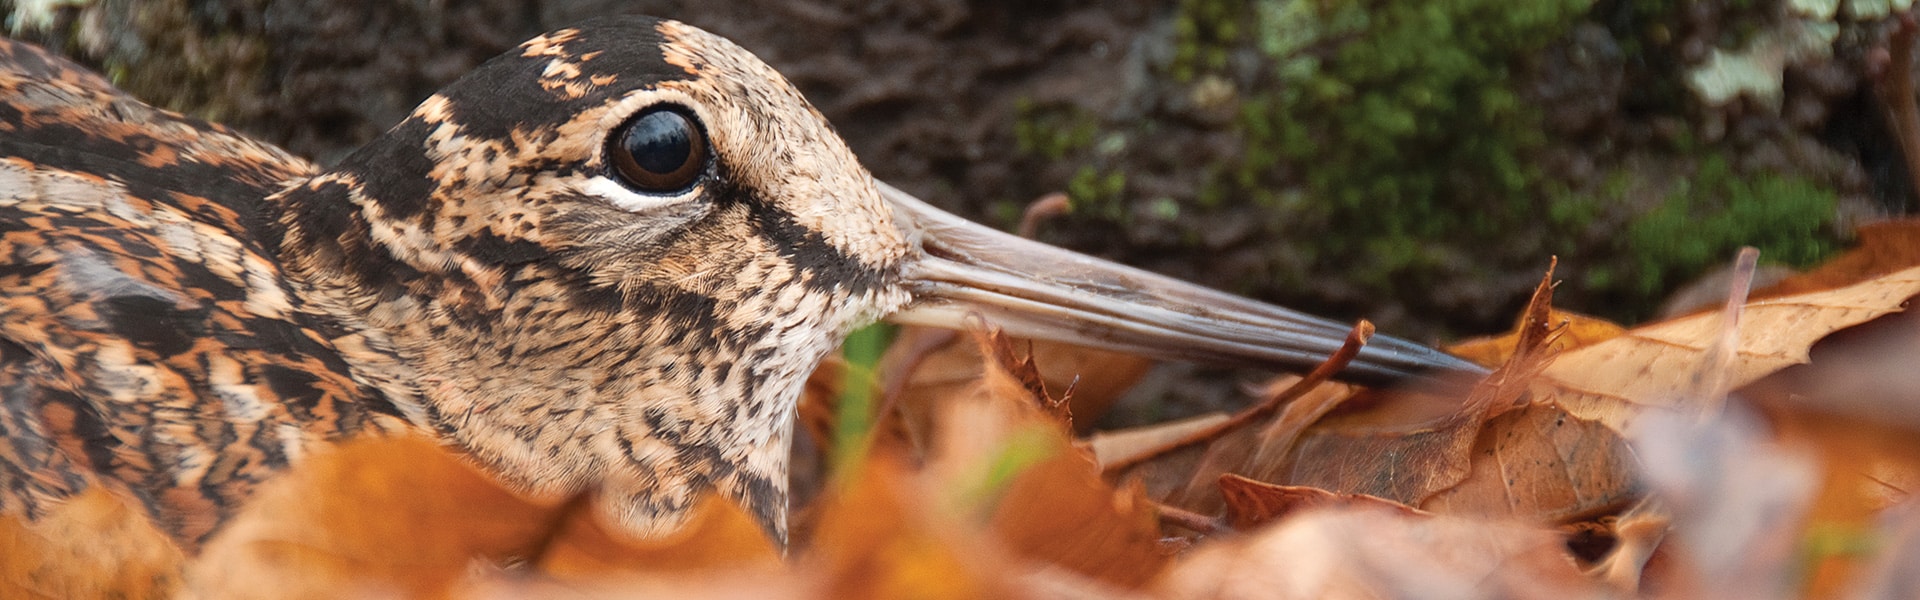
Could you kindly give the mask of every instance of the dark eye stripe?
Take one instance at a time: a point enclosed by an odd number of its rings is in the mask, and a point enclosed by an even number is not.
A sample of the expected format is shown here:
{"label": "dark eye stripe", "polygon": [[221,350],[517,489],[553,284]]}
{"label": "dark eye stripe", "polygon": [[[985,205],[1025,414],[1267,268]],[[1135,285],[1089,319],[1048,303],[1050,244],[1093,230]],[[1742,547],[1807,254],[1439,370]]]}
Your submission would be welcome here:
{"label": "dark eye stripe", "polygon": [[609,140],[608,154],[614,174],[625,184],[639,191],[650,193],[678,193],[691,187],[705,170],[709,157],[709,145],[704,132],[695,119],[683,109],[669,106],[651,108],[643,111],[615,130]]}

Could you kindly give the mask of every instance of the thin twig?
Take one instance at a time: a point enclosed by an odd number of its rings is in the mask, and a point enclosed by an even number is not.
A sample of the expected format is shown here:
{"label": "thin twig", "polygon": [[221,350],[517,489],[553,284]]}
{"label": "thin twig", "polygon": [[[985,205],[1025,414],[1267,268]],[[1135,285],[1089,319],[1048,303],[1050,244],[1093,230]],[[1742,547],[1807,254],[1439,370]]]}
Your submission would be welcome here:
{"label": "thin twig", "polygon": [[1342,347],[1301,379],[1282,391],[1216,425],[1200,430],[1151,450],[1105,465],[1102,470],[1107,475],[1119,473],[1157,457],[1183,448],[1212,441],[1228,433],[1271,415],[1281,407],[1306,394],[1345,368],[1356,356],[1374,332],[1374,325],[1362,319],[1349,333]]}
{"label": "thin twig", "polygon": [[1218,532],[1226,526],[1217,518],[1157,502],[1153,502],[1153,507],[1159,520],[1165,524],[1175,525],[1184,528],[1203,534],[1213,534]]}
{"label": "thin twig", "polygon": [[1024,211],[1016,232],[1021,237],[1030,239],[1034,237],[1041,222],[1071,212],[1071,203],[1068,195],[1058,192],[1054,192],[1042,196],[1029,204]]}
{"label": "thin twig", "polygon": [[1739,322],[1748,298],[1759,252],[1754,247],[1742,247],[1738,253],[1732,273],[1729,292],[1722,310],[1719,334],[1703,355],[1692,384],[1694,397],[1700,402],[1703,418],[1715,418],[1724,410],[1734,359],[1739,349]]}
{"label": "thin twig", "polygon": [[1888,47],[1889,61],[1880,77],[1873,78],[1874,94],[1887,112],[1896,139],[1905,159],[1908,174],[1916,192],[1920,194],[1920,102],[1916,102],[1916,95],[1912,74],[1916,38],[1920,36],[1920,27],[1912,12],[1903,12],[1896,19]]}

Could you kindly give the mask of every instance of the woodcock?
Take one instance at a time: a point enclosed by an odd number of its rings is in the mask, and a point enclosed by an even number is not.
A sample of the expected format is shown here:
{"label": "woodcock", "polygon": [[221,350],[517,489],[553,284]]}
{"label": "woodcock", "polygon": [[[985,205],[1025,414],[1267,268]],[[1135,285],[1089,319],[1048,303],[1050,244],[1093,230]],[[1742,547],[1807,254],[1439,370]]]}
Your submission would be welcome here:
{"label": "woodcock", "polygon": [[[147,106],[70,63],[24,43],[0,43],[0,438],[0,518],[34,520],[73,495],[99,485],[140,507],[185,549],[197,548],[263,482],[317,448],[343,437],[423,430],[518,489],[549,496],[598,487],[605,511],[641,535],[671,531],[698,495],[713,490],[742,504],[776,535],[785,531],[788,440],[802,381],[850,329],[888,315],[899,322],[955,326],[976,313],[1020,336],[1090,343],[1163,357],[1301,369],[1339,347],[1348,327],[999,233],[939,211],[871,178],[821,115],[781,76],[733,43],[678,22],[618,17],[533,38],[427,98],[408,118],[331,168],[322,168],[227,128]],[[1344,375],[1368,383],[1471,366],[1416,344],[1377,336]]]}

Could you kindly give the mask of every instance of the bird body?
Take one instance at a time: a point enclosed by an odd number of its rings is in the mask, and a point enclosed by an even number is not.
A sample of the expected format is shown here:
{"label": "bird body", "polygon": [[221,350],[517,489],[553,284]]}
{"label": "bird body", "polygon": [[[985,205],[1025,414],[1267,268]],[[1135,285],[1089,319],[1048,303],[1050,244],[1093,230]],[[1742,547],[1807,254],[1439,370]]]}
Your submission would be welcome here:
{"label": "bird body", "polygon": [[[632,17],[601,19],[534,38],[447,86],[382,136],[326,169],[220,126],[145,106],[71,64],[23,43],[0,43],[0,440],[0,514],[30,519],[96,485],[132,500],[189,551],[207,539],[256,486],[322,445],[351,436],[426,431],[520,491],[556,497],[594,488],[605,512],[641,535],[670,532],[704,492],[735,499],[777,536],[785,534],[788,439],[798,392],[810,370],[853,328],[890,313],[951,325],[967,305],[1012,318],[1043,338],[1104,340],[1173,357],[1306,366],[1342,341],[1346,327],[1005,236],[940,213],[872,179],[822,116],[781,76],[731,42],[677,22]],[[1459,363],[1416,345],[1389,339],[1366,349],[1354,372],[1385,379]]]}
{"label": "bird body", "polygon": [[[905,240],[886,220],[871,182],[833,180],[854,157],[790,86],[729,42],[677,23],[614,19],[537,38],[449,86],[378,140],[325,171],[224,128],[147,107],[36,48],[9,44],[7,160],[0,164],[4,239],[6,434],[15,444],[0,510],[29,515],[106,477],[146,505],[167,531],[192,544],[202,540],[257,484],[318,443],[371,430],[429,430],[528,492],[559,495],[597,485],[636,531],[657,532],[707,488],[738,497],[777,530],[784,521],[785,458],[792,403],[742,402],[796,387],[848,329],[906,301],[903,293],[883,294],[884,263],[905,255]],[[742,133],[714,148],[737,171],[700,191],[729,201],[667,204],[641,220],[617,203],[578,201],[609,181],[587,169],[609,129],[640,105],[665,101],[739,109],[707,113],[708,125]],[[869,206],[840,201],[831,212],[800,204],[811,188],[855,189],[864,184]],[[609,47],[684,48],[682,53],[609,52]]]}
{"label": "bird body", "polygon": [[329,340],[313,332],[274,249],[256,234],[267,226],[264,199],[283,183],[314,174],[315,167],[222,127],[151,108],[111,88],[105,81],[27,44],[0,44],[0,204],[0,438],[0,513],[32,519],[90,486],[111,485],[139,501],[165,530],[184,540],[200,540],[257,485],[321,440],[402,426],[400,419],[368,409],[377,393],[357,381]]}

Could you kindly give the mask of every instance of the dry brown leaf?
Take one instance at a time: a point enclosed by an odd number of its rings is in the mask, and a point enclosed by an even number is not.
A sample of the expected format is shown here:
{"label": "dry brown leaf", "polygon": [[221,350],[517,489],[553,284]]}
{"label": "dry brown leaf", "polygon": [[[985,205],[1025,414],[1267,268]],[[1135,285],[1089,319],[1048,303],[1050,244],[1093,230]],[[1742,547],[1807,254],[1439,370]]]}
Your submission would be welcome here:
{"label": "dry brown leaf", "polygon": [[823,498],[811,543],[799,567],[800,571],[824,579],[823,598],[891,598],[964,599],[1007,596],[1013,593],[1006,562],[978,537],[965,535],[952,515],[932,515],[912,473],[890,452],[882,450],[870,455],[862,470]]}
{"label": "dry brown leaf", "polygon": [[[1165,496],[1170,504],[1206,514],[1215,514],[1224,507],[1218,480],[1225,474],[1234,473],[1265,481],[1282,476],[1280,470],[1290,463],[1300,434],[1334,407],[1352,397],[1357,389],[1345,384],[1330,382],[1320,385],[1286,405],[1268,426],[1257,431],[1251,428],[1226,434],[1211,443],[1195,466],[1185,470],[1189,474],[1178,494]],[[1300,380],[1299,376],[1284,376],[1267,385],[1269,395]]]}
{"label": "dry brown leaf", "polygon": [[1118,462],[1130,462],[1146,452],[1156,451],[1170,443],[1189,437],[1197,432],[1211,429],[1230,418],[1226,413],[1208,413],[1171,421],[1124,429],[1100,431],[1088,437],[1084,444],[1094,455],[1102,467]]}
{"label": "dry brown leaf", "polygon": [[1020,475],[1004,491],[991,518],[993,532],[1018,555],[1051,563],[1095,579],[1127,589],[1141,585],[1159,573],[1167,560],[1159,545],[1159,528],[1150,503],[1137,484],[1118,491],[1100,479],[1091,458],[1064,445],[1057,448],[1055,457],[1041,462]]}
{"label": "dry brown leaf", "polygon": [[[1632,455],[1614,432],[1598,424],[1570,417],[1555,406],[1530,404],[1524,397],[1532,377],[1552,361],[1559,322],[1550,315],[1551,279],[1544,277],[1514,339],[1529,350],[1511,354],[1503,366],[1453,404],[1454,411],[1423,425],[1405,425],[1403,404],[1421,401],[1419,395],[1375,395],[1350,400],[1333,390],[1315,390],[1326,398],[1305,397],[1292,405],[1259,439],[1232,436],[1216,443],[1183,494],[1172,499],[1174,505],[1206,514],[1220,507],[1214,482],[1224,473],[1235,473],[1261,482],[1322,488],[1335,493],[1370,495],[1440,513],[1510,517],[1531,521],[1557,522],[1616,509],[1635,497]],[[1363,408],[1321,419],[1333,403],[1363,404]]]}
{"label": "dry brown leaf", "polygon": [[[1699,368],[1703,353],[1720,332],[1721,315],[1708,313],[1634,329],[1616,338],[1565,353],[1546,369],[1546,376],[1535,387],[1536,399],[1556,402],[1578,417],[1599,421],[1619,431],[1646,406],[1674,406]],[[1906,300],[1920,293],[1920,268],[1912,268],[1845,288],[1751,302],[1745,307],[1739,344],[1727,375],[1730,387],[1738,388],[1785,367],[1807,361],[1812,343],[1836,331],[1902,309]]]}
{"label": "dry brown leaf", "polygon": [[[1556,353],[1590,345],[1611,339],[1625,332],[1625,328],[1600,318],[1557,309],[1552,309],[1546,322],[1550,325],[1562,327],[1560,336],[1553,342],[1552,348]],[[1449,353],[1487,367],[1492,367],[1502,364],[1512,355],[1517,343],[1522,325],[1516,324],[1516,329],[1503,335],[1471,339],[1454,344],[1445,348]]]}
{"label": "dry brown leaf", "polygon": [[1386,509],[1345,507],[1306,511],[1244,537],[1200,545],[1158,581],[1157,589],[1166,598],[1307,598],[1484,598],[1551,599],[1608,597],[1616,594],[1579,573],[1556,532],[1504,522],[1442,516],[1417,517]]}
{"label": "dry brown leaf", "polygon": [[1103,481],[1093,456],[1073,446],[1061,414],[1049,409],[1056,404],[1048,398],[1031,358],[1013,353],[1010,342],[995,329],[975,334],[987,360],[982,378],[960,402],[949,402],[927,471],[946,489],[965,489],[985,473],[1008,469],[1008,463],[1030,462],[996,491],[988,521],[996,538],[1018,556],[1049,563],[1122,587],[1136,587],[1159,572],[1165,561],[1158,544],[1159,530],[1152,508],[1137,485],[1120,491]]}
{"label": "dry brown leaf", "polygon": [[1414,501],[1417,507],[1445,514],[1511,517],[1548,522],[1566,522],[1614,511],[1637,499],[1642,491],[1634,474],[1638,467],[1632,451],[1618,433],[1597,422],[1577,418],[1552,405],[1534,404],[1504,414],[1485,424],[1470,453],[1471,463],[1466,477],[1454,485]]}
{"label": "dry brown leaf", "polygon": [[[882,360],[879,370],[890,394],[899,394],[896,403],[907,416],[912,431],[928,432],[940,401],[963,392],[982,376],[982,357],[979,344],[946,330],[905,326]],[[1120,397],[1145,375],[1154,362],[1146,358],[1059,343],[1013,339],[1008,342],[1025,353],[1029,343],[1036,367],[1047,389],[1067,394],[1071,410],[1083,426],[1096,420]]]}
{"label": "dry brown leaf", "polygon": [[685,527],[671,535],[657,539],[640,539],[621,530],[597,510],[571,510],[536,563],[541,572],[563,578],[580,579],[647,572],[659,573],[708,572],[724,569],[763,572],[777,571],[781,565],[781,552],[767,536],[756,520],[735,504],[718,496],[709,496],[693,509]]}
{"label": "dry brown leaf", "polygon": [[186,558],[167,536],[154,527],[144,511],[98,484],[50,510],[31,524],[10,516],[0,516],[0,598],[18,599],[115,598],[171,598],[177,595]]}
{"label": "dry brown leaf", "polygon": [[1073,415],[1067,397],[1050,392],[1031,352],[1022,352],[1014,347],[1020,343],[997,329],[978,329],[971,332],[982,357],[984,367],[977,394],[989,395],[993,400],[1019,403],[1036,408],[1052,422],[1060,425],[1063,431],[1071,431],[1073,424]]}
{"label": "dry brown leaf", "polygon": [[[1209,514],[1219,509],[1218,487],[1212,484],[1212,478],[1240,466],[1261,471],[1284,460],[1299,432],[1351,396],[1351,387],[1331,382],[1331,377],[1356,357],[1374,331],[1372,324],[1362,320],[1351,329],[1343,345],[1313,370],[1302,376],[1277,379],[1269,385],[1265,395],[1259,402],[1236,413],[1222,423],[1142,454],[1149,458],[1204,444],[1207,450],[1185,489],[1173,497],[1173,508]],[[1109,472],[1129,469],[1145,458],[1135,458],[1133,462],[1116,462],[1104,468]],[[1246,435],[1244,431],[1261,422],[1269,423],[1266,431],[1257,436]]]}
{"label": "dry brown leaf", "polygon": [[576,580],[654,573],[726,569],[771,573],[779,568],[779,552],[763,534],[757,522],[729,502],[715,498],[698,504],[685,530],[657,540],[638,540],[605,521],[589,495],[563,501],[532,500],[511,492],[430,440],[411,436],[357,440],[318,453],[260,490],[190,568],[188,584],[202,597],[334,598],[386,593],[412,598],[448,597],[492,583],[476,579],[487,565],[528,558],[543,574]]}
{"label": "dry brown leaf", "polygon": [[189,572],[189,583],[200,596],[210,598],[332,598],[393,593],[414,598],[446,597],[452,587],[470,574],[475,558],[497,561],[532,554],[553,528],[563,506],[527,500],[508,491],[429,440],[406,436],[358,440],[316,453],[298,467],[265,485],[213,540]]}
{"label": "dry brown leaf", "polygon": [[1225,503],[1227,523],[1237,530],[1250,530],[1264,524],[1307,509],[1340,506],[1370,506],[1398,511],[1408,515],[1427,515],[1428,513],[1397,502],[1373,496],[1354,494],[1338,494],[1314,487],[1274,485],[1227,473],[1217,480]]}
{"label": "dry brown leaf", "polygon": [[1856,230],[1858,241],[1856,247],[1810,271],[1756,291],[1752,297],[1758,299],[1795,295],[1847,286],[1901,270],[1920,265],[1920,219],[1909,218],[1863,225]]}

